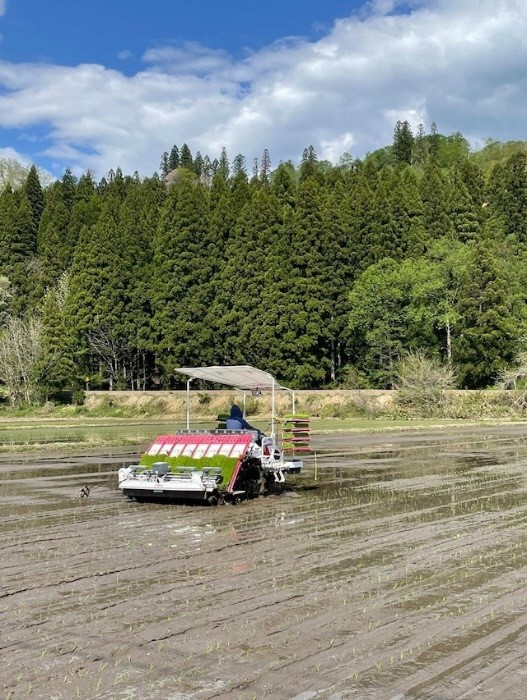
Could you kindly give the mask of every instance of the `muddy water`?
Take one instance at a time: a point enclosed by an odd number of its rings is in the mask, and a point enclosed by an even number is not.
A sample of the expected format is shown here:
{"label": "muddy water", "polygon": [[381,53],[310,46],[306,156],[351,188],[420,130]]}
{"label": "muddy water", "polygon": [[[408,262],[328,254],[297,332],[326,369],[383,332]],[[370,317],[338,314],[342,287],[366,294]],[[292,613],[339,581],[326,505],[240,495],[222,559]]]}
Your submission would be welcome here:
{"label": "muddy water", "polygon": [[[315,438],[316,457],[311,456],[294,492],[239,505],[214,508],[133,503],[123,498],[116,488],[116,471],[121,464],[136,460],[129,452],[64,458],[31,456],[0,460],[0,532],[2,539],[0,581],[1,683],[2,697],[75,698],[357,698],[527,698],[527,541],[527,428],[517,427],[366,436],[343,434]],[[83,485],[91,487],[88,499],[79,495]]]}

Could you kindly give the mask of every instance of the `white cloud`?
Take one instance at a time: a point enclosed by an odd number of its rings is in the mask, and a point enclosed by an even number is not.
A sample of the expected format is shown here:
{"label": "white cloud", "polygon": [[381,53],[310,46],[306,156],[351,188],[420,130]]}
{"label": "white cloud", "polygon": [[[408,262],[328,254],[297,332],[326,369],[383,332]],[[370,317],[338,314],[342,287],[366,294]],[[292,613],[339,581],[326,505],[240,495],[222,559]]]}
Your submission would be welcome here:
{"label": "white cloud", "polygon": [[10,146],[6,148],[0,148],[0,159],[7,160],[15,160],[21,164],[25,166],[31,165],[31,159],[25,155],[18,152]]}
{"label": "white cloud", "polygon": [[6,0],[0,0],[0,16],[4,15],[6,11]]}
{"label": "white cloud", "polygon": [[133,53],[129,50],[125,49],[118,52],[117,56],[119,60],[127,60],[133,57]]}
{"label": "white cloud", "polygon": [[211,49],[203,46],[196,42],[185,42],[181,44],[161,47],[147,51],[143,57],[146,62],[154,66],[155,70],[172,74],[196,74],[201,75],[221,71],[233,67],[233,61],[225,50]]}
{"label": "white cloud", "polygon": [[47,155],[70,167],[93,170],[98,176],[119,165],[126,172],[152,173],[158,166],[161,152],[184,142],[214,158],[225,145],[231,158],[240,151],[250,161],[269,147],[273,164],[291,158],[297,161],[306,145],[314,145],[320,157],[336,161],[345,150],[357,157],[391,142],[395,121],[406,118],[413,124],[436,122],[441,133],[460,131],[482,143],[486,137],[527,139],[527,41],[527,4],[522,0],[420,0],[403,3],[415,9],[405,14],[396,14],[401,0],[372,0],[363,16],[338,20],[329,34],[314,43],[291,37],[236,61],[226,52],[190,43],[160,47],[144,53],[145,69],[132,77],[97,65],[64,66],[0,63],[0,127],[26,129],[49,124]]}

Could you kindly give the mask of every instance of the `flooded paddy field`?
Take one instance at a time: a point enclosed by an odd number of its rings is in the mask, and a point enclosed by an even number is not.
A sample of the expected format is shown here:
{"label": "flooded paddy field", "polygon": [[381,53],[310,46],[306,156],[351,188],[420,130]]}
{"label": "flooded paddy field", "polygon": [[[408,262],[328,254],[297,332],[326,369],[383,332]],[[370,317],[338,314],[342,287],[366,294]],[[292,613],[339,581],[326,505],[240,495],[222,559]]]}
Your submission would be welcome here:
{"label": "flooded paddy field", "polygon": [[[117,468],[136,459],[130,448],[64,456],[0,454],[0,596],[1,698],[262,698],[365,698],[394,699],[526,698],[527,675],[527,425],[373,434],[342,433],[313,437],[316,458],[311,454],[293,492],[232,506],[217,507],[141,504],[126,500],[117,489]],[[89,498],[79,497],[85,483],[91,488]]]}

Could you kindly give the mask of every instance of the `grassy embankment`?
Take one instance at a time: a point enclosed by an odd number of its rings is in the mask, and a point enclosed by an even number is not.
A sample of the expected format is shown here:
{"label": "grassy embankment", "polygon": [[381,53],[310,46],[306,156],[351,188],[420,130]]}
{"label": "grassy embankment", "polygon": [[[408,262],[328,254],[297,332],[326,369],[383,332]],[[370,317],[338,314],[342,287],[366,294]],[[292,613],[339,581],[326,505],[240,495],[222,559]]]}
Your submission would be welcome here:
{"label": "grassy embankment", "polygon": [[[173,432],[186,427],[186,392],[89,392],[84,406],[47,406],[37,409],[18,410],[5,408],[0,411],[0,452],[41,449],[84,449],[109,446],[128,446],[140,449],[160,434]],[[313,433],[343,431],[377,431],[450,427],[471,424],[486,424],[527,420],[527,414],[523,392],[503,392],[493,391],[469,392],[451,391],[433,399],[420,397],[414,401],[398,401],[396,392],[335,390],[331,391],[295,391],[296,412],[311,415]],[[227,413],[232,401],[243,405],[244,397],[239,391],[195,391],[191,393],[190,427],[210,428],[217,427],[217,416]],[[247,417],[257,427],[268,431],[271,409],[270,395],[254,397],[245,395]],[[292,410],[292,395],[281,391],[275,399],[279,433],[280,418]]]}

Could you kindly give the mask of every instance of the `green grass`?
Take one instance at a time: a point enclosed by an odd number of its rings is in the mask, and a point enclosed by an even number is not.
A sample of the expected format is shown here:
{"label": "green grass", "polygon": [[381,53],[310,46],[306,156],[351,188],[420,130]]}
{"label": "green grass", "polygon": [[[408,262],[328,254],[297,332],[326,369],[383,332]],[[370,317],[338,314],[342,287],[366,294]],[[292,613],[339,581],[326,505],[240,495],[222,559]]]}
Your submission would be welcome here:
{"label": "green grass", "polygon": [[[183,420],[166,420],[142,418],[103,418],[83,416],[61,418],[46,416],[34,417],[14,417],[0,419],[0,452],[26,451],[32,449],[42,450],[78,448],[88,449],[95,447],[132,445],[141,453],[158,435],[171,434],[187,427]],[[504,420],[481,420],[418,418],[414,419],[393,418],[357,418],[313,418],[310,425],[313,434],[335,432],[374,432],[411,429],[429,429],[476,425],[491,425],[503,422],[514,422],[509,416]],[[217,421],[210,420],[191,424],[193,428],[210,429],[217,427]],[[268,432],[268,421],[252,421],[258,427]],[[276,429],[279,437],[281,436],[281,426],[277,423]]]}
{"label": "green grass", "polygon": [[348,431],[358,431],[371,432],[391,430],[420,429],[442,428],[472,425],[493,425],[501,422],[524,422],[519,418],[514,421],[508,417],[502,421],[495,419],[464,419],[432,418],[415,418],[411,419],[382,417],[378,418],[361,418],[312,418],[311,423],[311,429],[312,433]]}

